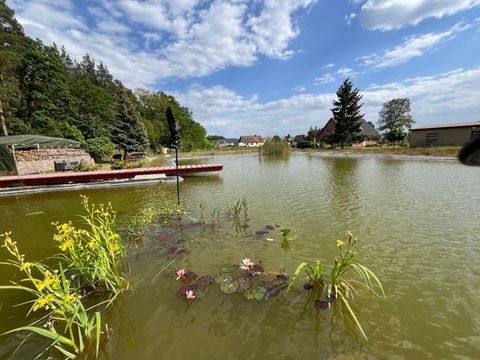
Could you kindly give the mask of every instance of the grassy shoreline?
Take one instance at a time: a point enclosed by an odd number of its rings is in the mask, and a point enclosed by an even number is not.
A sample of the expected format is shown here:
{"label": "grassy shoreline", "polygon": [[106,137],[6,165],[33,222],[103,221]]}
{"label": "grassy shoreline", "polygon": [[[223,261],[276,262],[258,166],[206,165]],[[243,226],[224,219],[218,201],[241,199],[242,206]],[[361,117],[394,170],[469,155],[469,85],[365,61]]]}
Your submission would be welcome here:
{"label": "grassy shoreline", "polygon": [[326,153],[333,152],[338,153],[342,152],[346,153],[365,154],[376,154],[395,155],[418,156],[428,156],[451,157],[457,157],[460,147],[436,147],[420,148],[398,147],[393,148],[391,147],[350,147],[342,149],[339,148],[335,149],[309,149],[293,150],[295,151],[311,153],[318,152]]}
{"label": "grassy shoreline", "polygon": [[[299,149],[293,148],[291,153],[315,153],[319,152],[326,153],[333,152],[337,153],[342,152],[360,154],[384,154],[388,155],[427,156],[457,157],[460,147],[423,147],[419,148],[399,147],[383,146],[385,147],[347,147],[343,149],[338,148],[334,149]],[[179,152],[181,157],[215,156],[247,154],[258,153],[258,148],[228,148],[205,150],[199,150],[188,152]]]}

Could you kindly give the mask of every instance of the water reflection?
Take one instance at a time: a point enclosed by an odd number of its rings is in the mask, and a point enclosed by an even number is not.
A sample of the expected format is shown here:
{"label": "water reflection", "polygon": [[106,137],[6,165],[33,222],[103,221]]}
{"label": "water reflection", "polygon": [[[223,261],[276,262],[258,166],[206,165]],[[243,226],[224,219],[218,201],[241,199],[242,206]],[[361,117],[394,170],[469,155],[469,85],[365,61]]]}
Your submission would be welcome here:
{"label": "water reflection", "polygon": [[[161,230],[154,231],[144,248],[130,256],[134,288],[112,311],[109,325],[111,329],[111,359],[154,358],[182,359],[193,358],[287,358],[294,359],[395,358],[399,359],[448,358],[476,359],[480,351],[480,315],[474,310],[480,307],[480,255],[478,250],[480,187],[477,168],[461,167],[452,162],[405,161],[373,158],[363,159],[332,158],[292,155],[289,160],[260,160],[257,154],[210,160],[225,163],[224,171],[217,176],[188,176],[181,185],[182,203],[193,208],[204,202],[208,209],[225,208],[246,196],[252,221],[243,234],[227,233],[223,227],[180,231],[177,238],[192,249],[182,262],[176,262],[153,282],[152,278],[167,264]],[[357,257],[381,277],[387,294],[387,301],[371,298],[361,293],[353,301],[354,309],[369,339],[368,343],[359,340],[353,325],[346,322],[340,307],[324,311],[304,309],[304,293],[291,291],[270,302],[251,303],[240,296],[221,295],[216,290],[189,305],[174,295],[178,288],[172,272],[177,267],[195,268],[202,274],[213,274],[226,263],[237,263],[246,256],[261,260],[269,269],[293,271],[300,262],[322,259],[329,270],[336,252],[335,242],[348,228],[361,235]],[[81,211],[80,194],[84,193],[97,203],[111,201],[120,219],[135,215],[142,206],[154,206],[176,201],[175,184],[38,194],[15,198],[0,198],[0,230],[13,230],[13,235],[29,258],[43,257],[55,252],[50,221],[78,220]],[[1,332],[23,322],[20,309],[6,310],[11,298],[3,293],[0,298]],[[291,228],[299,237],[291,242],[288,252],[282,246],[282,237],[277,227],[268,234],[272,241],[253,235],[267,224]],[[0,337],[0,358],[6,358],[17,342]],[[11,276],[3,268],[0,272],[0,284],[7,284]],[[45,211],[37,216],[24,216],[37,211]]]}

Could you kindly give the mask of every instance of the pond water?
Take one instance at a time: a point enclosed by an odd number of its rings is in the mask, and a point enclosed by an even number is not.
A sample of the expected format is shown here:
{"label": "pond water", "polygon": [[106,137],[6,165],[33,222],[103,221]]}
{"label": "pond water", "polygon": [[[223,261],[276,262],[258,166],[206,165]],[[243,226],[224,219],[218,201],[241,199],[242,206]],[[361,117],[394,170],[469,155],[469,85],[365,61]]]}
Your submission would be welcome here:
{"label": "pond water", "polygon": [[[185,227],[176,233],[166,234],[162,227],[153,228],[146,237],[144,248],[129,252],[133,290],[123,297],[110,309],[107,320],[111,329],[110,341],[102,355],[105,359],[375,359],[477,359],[480,355],[480,220],[480,169],[463,166],[453,161],[318,157],[309,155],[293,155],[288,159],[267,159],[252,155],[202,159],[225,164],[224,170],[217,175],[187,177],[181,185],[181,200],[192,218],[199,218],[199,204],[204,204],[207,215],[217,208],[222,210],[245,197],[248,207],[249,227],[238,233],[226,225],[202,229]],[[226,295],[211,287],[207,296],[188,302],[175,294],[179,287],[174,271],[181,268],[191,269],[202,275],[218,273],[224,264],[238,264],[246,256],[269,270],[292,273],[300,262],[321,259],[329,271],[337,251],[335,240],[344,239],[347,229],[358,235],[357,259],[381,277],[386,293],[386,300],[361,292],[352,303],[369,340],[364,340],[351,322],[345,320],[334,307],[322,311],[306,306],[301,280],[292,289],[268,301],[248,301],[240,294]],[[10,231],[28,258],[40,259],[55,253],[52,222],[74,220],[82,213],[80,194],[86,194],[94,203],[111,202],[121,221],[137,213],[142,208],[177,201],[175,184],[150,185],[58,192],[0,198],[0,232]],[[2,291],[0,295],[0,332],[25,324],[25,309],[10,307],[23,299],[21,295]],[[169,236],[183,242],[189,252],[155,277],[170,261],[161,240]],[[0,359],[8,359],[22,338],[18,336],[1,336],[0,341]],[[280,228],[291,228],[296,239],[283,247]],[[0,272],[0,284],[6,284],[15,274],[3,266]],[[35,347],[34,343],[26,346],[13,358],[28,358]],[[257,236],[256,232],[265,230],[269,233]]]}

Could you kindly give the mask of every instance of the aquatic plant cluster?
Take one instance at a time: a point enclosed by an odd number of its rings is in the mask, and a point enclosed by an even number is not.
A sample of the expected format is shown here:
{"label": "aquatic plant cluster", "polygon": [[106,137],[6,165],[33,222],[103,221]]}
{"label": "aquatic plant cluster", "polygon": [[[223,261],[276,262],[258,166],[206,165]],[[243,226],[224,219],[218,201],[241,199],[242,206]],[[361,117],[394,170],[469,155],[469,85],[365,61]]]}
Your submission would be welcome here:
{"label": "aquatic plant cluster", "polygon": [[185,269],[180,269],[175,272],[176,276],[176,280],[180,280],[183,284],[177,291],[178,296],[191,300],[198,297],[200,298],[206,296],[208,288],[214,284],[218,285],[220,291],[225,294],[233,294],[237,293],[241,294],[248,300],[252,300],[265,301],[277,296],[283,290],[287,288],[289,276],[286,274],[278,272],[266,272],[262,265],[253,263],[249,258],[244,258],[240,264],[230,264],[224,266],[219,274],[202,276],[197,278],[197,274],[191,271],[185,271]]}
{"label": "aquatic plant cluster", "polygon": [[[307,283],[304,284],[304,289],[310,292],[308,299],[321,309],[327,309],[339,298],[362,335],[366,339],[368,339],[362,327],[349,302],[353,298],[353,294],[358,292],[354,284],[360,285],[377,296],[381,295],[385,297],[384,289],[381,282],[375,273],[362,264],[354,262],[355,253],[354,249],[358,241],[358,237],[354,235],[349,231],[347,234],[347,241],[336,240],[336,244],[339,251],[339,256],[335,260],[328,280],[322,263],[319,259],[313,265],[305,262],[299,265],[292,276],[292,281],[289,286],[290,287],[301,272],[305,272]],[[360,280],[351,279],[347,281],[346,274],[353,269],[359,275]],[[380,294],[374,289],[379,288]]]}
{"label": "aquatic plant cluster", "polygon": [[[24,291],[32,295],[31,306],[28,312],[34,319],[31,324],[14,329],[7,333],[23,331],[37,334],[51,341],[43,350],[39,357],[44,356],[52,347],[68,358],[74,358],[94,347],[96,356],[98,356],[102,330],[102,308],[111,304],[120,293],[128,288],[126,258],[126,251],[116,227],[116,216],[110,204],[97,206],[89,205],[88,198],[83,197],[82,202],[87,215],[81,216],[87,228],[77,229],[71,223],[55,224],[57,233],[53,236],[61,253],[55,258],[58,262],[56,267],[47,266],[44,262],[28,262],[18,249],[17,243],[12,240],[9,232],[3,235],[3,246],[12,258],[0,264],[13,266],[22,274],[23,278],[6,286],[0,286],[0,290],[17,290]],[[41,311],[40,317],[34,315]],[[88,300],[90,307],[85,305]]]}
{"label": "aquatic plant cluster", "polygon": [[[204,205],[200,205],[200,220],[190,217],[180,206],[167,204],[158,209],[149,208],[141,210],[139,214],[129,219],[121,230],[117,228],[116,215],[110,204],[97,206],[89,203],[88,198],[82,196],[82,203],[87,215],[81,216],[85,228],[75,228],[71,222],[61,224],[55,223],[56,232],[53,237],[60,252],[55,258],[58,262],[56,267],[47,266],[44,262],[27,262],[8,232],[3,235],[3,244],[12,259],[2,263],[15,267],[24,276],[21,280],[0,288],[4,290],[21,290],[33,295],[28,313],[33,319],[29,325],[10,330],[7,334],[24,331],[42,336],[49,340],[39,357],[51,352],[54,348],[68,358],[74,358],[81,354],[94,354],[98,357],[103,331],[109,327],[104,323],[102,314],[129,286],[129,268],[127,260],[127,250],[129,246],[138,250],[144,246],[145,236],[153,227],[156,231],[152,241],[163,249],[168,264],[155,276],[154,280],[174,263],[180,261],[189,251],[185,240],[174,235],[185,232],[215,230],[226,220],[230,220],[233,229],[242,236],[275,241],[267,235],[272,231],[278,231],[283,239],[281,247],[287,251],[296,237],[291,229],[268,225],[257,231],[250,230],[247,201],[243,198],[223,211],[217,209],[207,212]],[[262,262],[246,257],[233,264],[224,265],[217,273],[200,276],[191,269],[175,268],[172,278],[181,283],[176,295],[188,302],[196,301],[206,296],[211,288],[215,287],[223,294],[238,294],[248,300],[267,301],[290,289],[302,272],[307,276],[302,291],[307,294],[307,305],[324,310],[334,306],[338,300],[366,340],[366,335],[350,305],[354,293],[359,293],[354,285],[360,284],[376,295],[384,294],[381,282],[371,270],[354,261],[357,237],[348,231],[346,240],[337,240],[339,255],[335,260],[329,277],[324,270],[322,262],[318,260],[313,264],[301,263],[291,277],[284,271],[266,271]],[[345,278],[350,269],[356,270],[357,278]]]}

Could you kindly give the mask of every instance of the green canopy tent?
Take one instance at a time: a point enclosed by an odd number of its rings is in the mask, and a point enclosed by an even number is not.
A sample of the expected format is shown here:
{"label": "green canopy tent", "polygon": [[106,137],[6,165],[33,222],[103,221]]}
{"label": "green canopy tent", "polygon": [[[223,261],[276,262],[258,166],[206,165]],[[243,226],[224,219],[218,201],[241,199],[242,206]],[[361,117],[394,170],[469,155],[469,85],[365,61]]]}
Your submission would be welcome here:
{"label": "green canopy tent", "polygon": [[36,135],[15,135],[13,136],[0,136],[0,171],[12,171],[16,170],[15,161],[13,153],[13,149],[19,149],[23,150],[37,148],[64,148],[68,147],[73,148],[81,148],[80,142],[68,139],[58,138]]}

